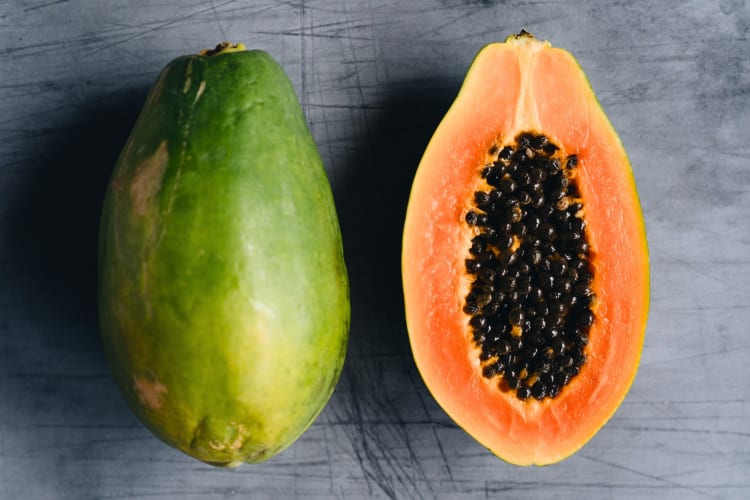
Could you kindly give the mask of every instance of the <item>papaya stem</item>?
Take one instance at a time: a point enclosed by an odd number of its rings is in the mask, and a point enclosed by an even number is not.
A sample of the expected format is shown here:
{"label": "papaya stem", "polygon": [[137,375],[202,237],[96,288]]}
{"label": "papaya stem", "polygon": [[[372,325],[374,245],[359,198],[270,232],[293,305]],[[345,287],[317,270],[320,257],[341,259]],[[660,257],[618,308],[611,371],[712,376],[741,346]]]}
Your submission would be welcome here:
{"label": "papaya stem", "polygon": [[243,43],[221,42],[212,49],[204,49],[199,52],[199,56],[212,56],[219,55],[225,53],[239,51],[243,51],[247,49]]}
{"label": "papaya stem", "polygon": [[525,29],[523,29],[515,36],[520,37],[525,37],[534,38],[533,34],[529,32]]}

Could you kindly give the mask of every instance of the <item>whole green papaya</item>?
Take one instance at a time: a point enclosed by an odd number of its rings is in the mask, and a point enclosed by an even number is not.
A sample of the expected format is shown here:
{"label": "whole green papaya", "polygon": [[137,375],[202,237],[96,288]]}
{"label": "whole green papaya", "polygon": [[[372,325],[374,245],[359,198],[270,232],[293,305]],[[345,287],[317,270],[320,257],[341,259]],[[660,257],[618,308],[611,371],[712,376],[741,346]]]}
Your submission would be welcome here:
{"label": "whole green papaya", "polygon": [[101,215],[99,261],[99,310],[103,344],[118,386],[133,412],[161,440],[198,459],[218,466],[263,461],[287,447],[308,428],[330,398],[340,374],[346,351],[350,312],[348,283],[338,220],[326,174],[292,86],[282,68],[267,53],[225,43],[216,49],[175,59],[159,74],[112,174]]}

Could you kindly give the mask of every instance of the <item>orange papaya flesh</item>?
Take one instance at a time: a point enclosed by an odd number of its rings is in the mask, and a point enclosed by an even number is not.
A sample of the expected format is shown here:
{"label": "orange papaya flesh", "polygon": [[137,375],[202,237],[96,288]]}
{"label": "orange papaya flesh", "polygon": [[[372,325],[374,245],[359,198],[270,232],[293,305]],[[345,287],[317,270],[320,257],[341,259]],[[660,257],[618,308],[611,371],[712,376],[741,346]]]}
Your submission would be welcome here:
{"label": "orange papaya flesh", "polygon": [[[621,142],[594,95],[587,78],[572,55],[524,32],[483,48],[473,62],[457,98],[435,132],[423,156],[414,179],[404,226],[402,272],[407,325],[415,362],[430,392],[456,423],[500,458],[517,465],[543,465],[560,461],[577,451],[604,425],[620,405],[635,378],[644,339],[649,299],[649,265],[645,229],[631,167]],[[573,154],[578,160],[574,175],[576,197],[583,205],[589,269],[594,276],[590,286],[596,298],[591,307],[594,317],[578,373],[552,397],[522,399],[501,380],[481,374],[486,364],[464,308],[474,277],[465,268],[477,227],[466,223],[466,214],[475,209],[474,192],[491,190],[480,172],[497,159],[497,149],[516,143],[524,133],[543,135],[560,148],[554,155],[564,158]],[[524,339],[525,332],[513,332]]]}

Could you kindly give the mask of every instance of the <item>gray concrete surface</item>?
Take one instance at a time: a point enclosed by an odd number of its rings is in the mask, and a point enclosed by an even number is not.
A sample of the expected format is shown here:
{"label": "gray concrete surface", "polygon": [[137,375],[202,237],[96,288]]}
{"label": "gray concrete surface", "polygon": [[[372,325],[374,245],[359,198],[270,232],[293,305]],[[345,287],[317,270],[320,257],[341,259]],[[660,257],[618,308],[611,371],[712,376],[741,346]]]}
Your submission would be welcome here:
{"label": "gray concrete surface", "polygon": [[[416,498],[750,498],[750,105],[749,11],[744,1],[558,2],[423,0],[177,1],[5,0],[0,6],[0,499]],[[153,438],[128,411],[109,376],[98,337],[95,297],[96,222],[106,180],[150,85],[168,60],[227,39],[270,51],[287,70],[297,90],[330,176],[340,211],[352,286],[353,316],[349,354],[341,382],[322,416],[295,445],[268,463],[231,470],[214,469],[186,457]],[[652,307],[639,377],[618,413],[588,445],[572,458],[551,467],[522,469],[500,462],[452,423],[429,395],[413,365],[404,324],[399,271],[400,233],[411,177],[429,136],[449,106],[477,49],[523,28],[575,53],[630,154],[644,209],[652,259]]]}

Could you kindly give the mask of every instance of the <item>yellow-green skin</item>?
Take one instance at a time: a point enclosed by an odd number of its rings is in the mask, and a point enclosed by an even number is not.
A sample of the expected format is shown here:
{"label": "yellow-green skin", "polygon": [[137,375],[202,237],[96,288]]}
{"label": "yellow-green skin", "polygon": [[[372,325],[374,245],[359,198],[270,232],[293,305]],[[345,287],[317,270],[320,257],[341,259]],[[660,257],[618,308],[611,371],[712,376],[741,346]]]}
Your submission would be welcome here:
{"label": "yellow-green skin", "polygon": [[281,67],[263,51],[231,51],[226,53],[180,57],[168,65],[155,83],[113,173],[103,206],[99,255],[99,305],[102,340],[118,386],[135,414],[161,440],[198,459],[218,466],[263,461],[290,445],[313,422],[328,400],[339,377],[346,350],[349,321],[348,283],[337,217],[328,181],[293,88]]}

